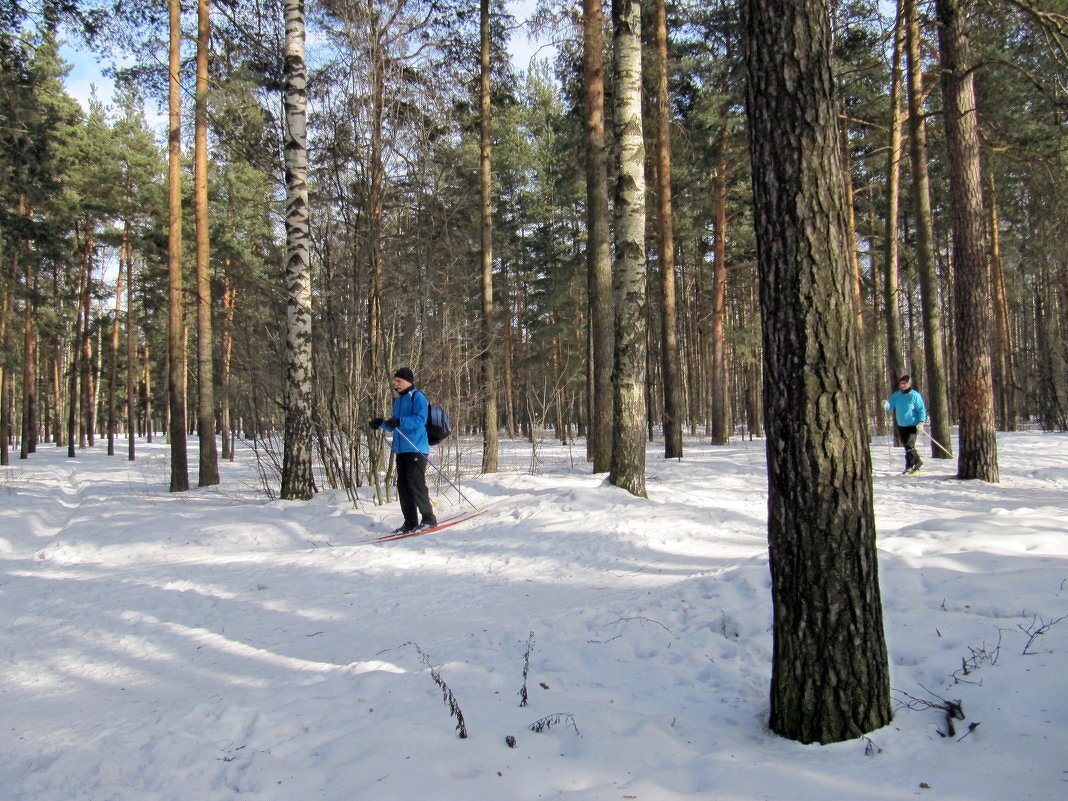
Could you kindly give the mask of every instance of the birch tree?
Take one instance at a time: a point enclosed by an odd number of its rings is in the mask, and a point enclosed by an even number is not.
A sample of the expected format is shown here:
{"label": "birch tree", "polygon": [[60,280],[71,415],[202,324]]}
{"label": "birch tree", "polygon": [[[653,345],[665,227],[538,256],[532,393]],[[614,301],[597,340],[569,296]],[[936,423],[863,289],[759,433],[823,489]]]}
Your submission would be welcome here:
{"label": "birch tree", "polygon": [[615,94],[614,126],[617,169],[614,203],[614,247],[613,272],[615,335],[614,360],[614,411],[615,425],[609,482],[638,496],[645,497],[645,448],[647,349],[646,329],[645,176],[645,150],[643,136],[642,101],[641,5],[638,0],[613,0],[612,11],[614,52],[613,67]]}
{"label": "birch tree", "polygon": [[282,476],[280,498],[290,500],[308,500],[313,494],[311,459],[312,336],[309,211],[307,177],[307,89],[305,55],[305,20],[303,0],[284,0],[285,39],[284,78],[285,141],[284,146],[286,191],[286,279],[287,305],[284,394],[285,416]]}

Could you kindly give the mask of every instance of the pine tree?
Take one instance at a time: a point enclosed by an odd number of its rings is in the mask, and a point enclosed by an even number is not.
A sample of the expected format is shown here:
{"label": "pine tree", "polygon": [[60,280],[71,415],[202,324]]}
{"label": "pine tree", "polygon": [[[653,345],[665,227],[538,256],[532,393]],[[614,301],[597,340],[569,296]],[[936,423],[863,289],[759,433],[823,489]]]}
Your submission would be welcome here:
{"label": "pine tree", "polygon": [[953,230],[954,294],[958,343],[968,343],[957,353],[960,432],[957,478],[998,482],[997,442],[994,421],[990,334],[992,327],[989,276],[984,245],[984,220],[977,112],[966,22],[963,5],[959,0],[938,0],[939,39],[943,73],[942,83],[946,128]]}
{"label": "pine tree", "polygon": [[601,0],[583,0],[583,83],[585,102],[587,215],[587,260],[589,312],[588,429],[589,454],[595,472],[606,472],[610,469],[613,437],[613,420],[612,365],[614,342],[612,290],[611,233],[608,200],[608,187],[605,127],[605,86],[603,60],[603,13]]}
{"label": "pine tree", "polygon": [[183,492],[189,490],[188,459],[186,445],[186,416],[184,370],[185,361],[182,256],[182,175],[181,152],[181,9],[179,0],[169,0],[169,157],[168,180],[168,325],[167,356],[169,365],[167,387],[169,426],[168,435],[171,457],[170,492]]}
{"label": "pine tree", "polygon": [[856,737],[891,721],[889,675],[878,580],[870,453],[860,388],[860,363],[851,274],[847,252],[845,193],[831,66],[828,4],[819,0],[808,0],[787,6],[768,0],[749,0],[746,5],[747,103],[758,250],[765,370],[764,396],[769,484],[768,529],[774,628],[770,727],[781,735],[798,741],[828,743]]}

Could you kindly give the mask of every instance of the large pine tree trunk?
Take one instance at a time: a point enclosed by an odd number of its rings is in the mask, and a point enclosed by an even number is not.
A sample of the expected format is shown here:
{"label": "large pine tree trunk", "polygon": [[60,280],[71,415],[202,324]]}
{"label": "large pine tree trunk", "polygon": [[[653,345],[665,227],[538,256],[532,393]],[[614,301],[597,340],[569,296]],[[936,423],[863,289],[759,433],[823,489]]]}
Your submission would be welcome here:
{"label": "large pine tree trunk", "polygon": [[770,726],[777,734],[804,742],[831,742],[854,738],[891,720],[889,673],[878,580],[869,444],[860,389],[860,362],[850,267],[843,174],[836,126],[827,2],[804,0],[786,6],[773,0],[748,0],[746,28],[747,96],[759,269],[765,372],[764,394],[769,482],[769,551],[772,580],[774,631]]}
{"label": "large pine tree trunk", "polygon": [[198,486],[210,486],[219,484],[218,458],[215,431],[213,347],[208,191],[207,113],[208,75],[211,29],[209,0],[198,0],[198,35],[197,39],[194,150],[194,193],[196,233],[197,364],[198,386],[197,427],[199,438],[199,459]]}
{"label": "large pine tree trunk", "polygon": [[904,7],[906,0],[899,0],[895,24],[890,97],[890,139],[887,164],[887,207],[884,231],[885,246],[883,279],[885,324],[887,337],[886,356],[886,366],[887,374],[894,385],[905,370],[899,291],[899,243],[898,222],[900,198],[900,179],[903,148],[902,126],[904,117],[902,110],[901,97],[903,85],[902,64],[906,38],[906,12]]}
{"label": "large pine tree trunk", "polygon": [[944,355],[944,338],[940,307],[928,162],[919,22],[916,0],[907,0],[905,5],[907,18],[907,57],[910,148],[913,176],[912,191],[916,228],[917,268],[920,280],[924,338],[924,354],[927,386],[922,390],[925,396],[932,435],[930,455],[934,458],[948,458],[952,456],[947,374]]}
{"label": "large pine tree trunk", "polygon": [[169,423],[168,434],[171,457],[170,492],[189,490],[184,393],[184,381],[182,239],[181,89],[180,80],[181,54],[181,12],[179,0],[169,0],[170,39],[169,46],[169,140],[168,209],[169,231],[168,258],[168,405]]}
{"label": "large pine tree trunk", "polygon": [[671,110],[668,83],[668,43],[665,0],[656,0],[655,22],[657,97],[657,136],[656,145],[657,219],[660,257],[661,297],[661,361],[664,404],[662,423],[665,441],[665,458],[679,458],[683,457],[682,425],[685,386],[680,365],[675,284],[675,249],[672,213],[671,164]]}
{"label": "large pine tree trunk", "polygon": [[618,168],[615,190],[613,271],[615,335],[614,358],[614,407],[615,426],[610,476],[611,483],[641,497],[645,497],[646,390],[647,360],[646,319],[645,193],[645,152],[642,121],[641,3],[637,0],[613,0],[612,10],[614,53],[613,62],[615,97],[614,127]]}
{"label": "large pine tree trunk", "polygon": [[496,364],[497,352],[496,318],[493,294],[492,203],[491,97],[490,86],[490,27],[489,0],[480,0],[481,75],[480,108],[480,182],[481,192],[480,215],[481,242],[482,352],[481,356],[483,445],[482,472],[495,473],[498,468],[499,437]]}
{"label": "large pine tree trunk", "polygon": [[999,482],[996,433],[994,421],[990,336],[993,325],[991,310],[989,276],[984,245],[984,220],[977,113],[963,8],[960,0],[936,0],[937,9],[949,169],[953,236],[954,293],[957,342],[968,344],[957,351],[959,430],[958,478]]}
{"label": "large pine tree trunk", "polygon": [[591,356],[590,362],[588,440],[594,473],[606,472],[610,469],[613,434],[612,368],[614,341],[612,290],[611,235],[608,201],[607,160],[605,139],[602,10],[601,0],[583,0],[584,81],[586,106],[587,254]]}
{"label": "large pine tree trunk", "polygon": [[314,490],[311,469],[312,334],[309,213],[307,175],[307,123],[306,114],[307,92],[305,54],[304,0],[284,0],[285,35],[285,64],[284,104],[286,121],[284,151],[287,194],[285,223],[287,243],[286,279],[287,305],[285,364],[285,418],[283,463],[280,498],[290,500],[310,500]]}

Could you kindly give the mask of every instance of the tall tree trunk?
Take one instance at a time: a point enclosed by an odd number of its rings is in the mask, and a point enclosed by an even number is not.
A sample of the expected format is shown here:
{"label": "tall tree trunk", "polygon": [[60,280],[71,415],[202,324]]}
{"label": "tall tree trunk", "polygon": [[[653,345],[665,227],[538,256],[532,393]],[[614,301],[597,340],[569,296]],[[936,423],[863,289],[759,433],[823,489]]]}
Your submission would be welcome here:
{"label": "tall tree trunk", "polygon": [[926,396],[930,427],[932,432],[931,453],[932,458],[951,458],[951,433],[946,366],[944,356],[944,337],[940,308],[928,163],[920,34],[916,0],[906,0],[907,16],[907,55],[910,150],[913,175],[912,192],[916,227],[917,265],[921,289],[921,304],[923,313],[925,376],[927,384],[922,390]]}
{"label": "tall tree trunk", "polygon": [[662,383],[664,396],[663,423],[665,442],[665,458],[683,458],[682,421],[684,410],[684,377],[680,365],[675,282],[675,249],[672,213],[671,164],[671,109],[668,84],[668,43],[665,0],[656,0],[655,20],[657,99],[657,139],[656,143],[657,217],[660,258],[661,292],[661,353]]}
{"label": "tall tree trunk", "polygon": [[[38,437],[37,357],[38,350],[37,313],[35,300],[37,293],[37,280],[36,271],[32,259],[27,257],[24,272],[26,295],[23,310],[23,395],[22,436],[20,452],[20,459],[27,459],[30,453],[35,453]],[[20,214],[25,213],[25,209],[20,202]]]}
{"label": "tall tree trunk", "polygon": [[311,247],[307,177],[307,90],[305,52],[305,20],[303,0],[284,0],[285,37],[285,85],[284,89],[285,127],[285,173],[287,192],[285,227],[287,243],[286,288],[288,297],[285,360],[285,419],[283,465],[280,498],[288,500],[306,500],[311,498],[314,490],[311,469],[312,328],[310,254]]}
{"label": "tall tree trunk", "polygon": [[[128,461],[134,461],[136,456],[137,411],[138,404],[137,381],[137,338],[135,324],[134,303],[135,299],[134,286],[134,261],[132,248],[127,251],[126,271],[127,275],[126,347],[127,364],[126,379],[127,401]],[[130,225],[129,218],[125,222],[124,229],[128,229]]]}
{"label": "tall tree trunk", "polygon": [[181,15],[180,0],[169,0],[169,150],[168,199],[169,240],[168,249],[168,397],[170,461],[170,492],[185,491],[189,489],[184,383],[182,239],[181,90],[180,76],[181,60]]}
{"label": "tall tree trunk", "polygon": [[[869,406],[869,369],[866,345],[869,331],[864,318],[864,283],[860,265],[858,242],[856,232],[856,215],[852,160],[849,141],[848,126],[845,121],[847,112],[844,100],[839,99],[841,122],[839,128],[839,135],[842,157],[847,223],[848,260],[852,277],[854,314],[858,335],[858,351],[860,359],[860,370],[859,389],[862,401],[862,409],[867,410]],[[869,418],[865,412],[865,422]]]}
{"label": "tall tree trunk", "polygon": [[143,363],[143,379],[145,398],[144,417],[146,442],[150,444],[154,441],[154,431],[152,393],[150,348],[147,337],[142,349]]}
{"label": "tall tree trunk", "polygon": [[963,5],[959,0],[936,0],[939,34],[952,212],[955,316],[957,341],[968,345],[957,352],[959,425],[958,479],[999,482],[996,431],[994,421],[990,334],[993,324],[991,312],[989,275],[984,248],[984,220],[977,113]]}
{"label": "tall tree trunk", "polygon": [[194,196],[196,231],[197,361],[198,387],[197,426],[199,441],[199,459],[198,486],[211,486],[219,484],[218,455],[215,432],[213,345],[208,190],[208,160],[207,123],[208,81],[211,29],[209,0],[197,0],[198,34],[197,40],[194,149],[195,174],[194,179]]}
{"label": "tall tree trunk", "polygon": [[729,129],[724,124],[719,133],[717,151],[717,167],[713,179],[713,191],[715,207],[715,236],[712,278],[711,329],[711,422],[710,440],[713,445],[727,445],[730,437],[728,400],[729,394],[726,354],[726,327],[727,309],[726,305],[727,271],[726,263],[727,249],[727,199],[728,177],[727,152],[729,141]]}
{"label": "tall tree trunk", "polygon": [[493,296],[492,201],[492,177],[490,63],[490,23],[489,0],[480,0],[480,62],[481,80],[480,103],[480,182],[481,192],[480,215],[481,243],[482,351],[481,356],[483,444],[482,472],[493,473],[498,471],[499,447],[496,364],[497,350],[496,319]]}
{"label": "tall tree trunk", "polygon": [[513,357],[515,333],[512,324],[512,294],[510,286],[512,279],[506,273],[503,306],[505,313],[503,317],[502,367],[503,375],[503,394],[505,410],[504,426],[509,438],[514,438],[516,434],[514,393],[515,389],[514,361]]}
{"label": "tall tree trunk", "polygon": [[902,127],[904,119],[901,101],[903,85],[902,64],[906,41],[906,0],[899,0],[895,23],[890,94],[890,140],[887,165],[887,207],[884,232],[885,247],[883,277],[885,326],[887,334],[886,359],[887,374],[894,386],[905,370],[899,291],[899,216],[901,161],[903,153]]}
{"label": "tall tree trunk", "polygon": [[120,246],[118,275],[116,280],[115,301],[115,312],[111,332],[111,347],[108,383],[107,455],[115,456],[115,434],[118,427],[117,409],[118,371],[120,336],[120,326],[122,310],[122,296],[124,271],[127,261],[127,253],[131,245],[129,238],[129,231],[124,227],[123,240]]}
{"label": "tall tree trunk", "polygon": [[94,373],[94,356],[92,344],[91,308],[92,289],[93,257],[94,248],[91,233],[88,233],[86,242],[87,258],[87,268],[81,296],[81,310],[83,321],[80,346],[81,350],[81,365],[82,375],[81,380],[83,416],[80,421],[79,436],[79,447],[95,446],[96,408],[95,402],[96,394],[96,385]]}
{"label": "tall tree trunk", "polygon": [[617,167],[614,203],[614,248],[613,271],[615,334],[614,355],[614,411],[615,425],[609,481],[639,497],[645,497],[645,429],[647,413],[646,383],[648,350],[646,337],[645,162],[642,115],[641,3],[637,0],[613,0],[612,9],[614,55],[613,73],[615,93],[614,126]]}
{"label": "tall tree trunk", "polygon": [[608,200],[607,160],[605,137],[602,11],[602,0],[583,0],[583,47],[586,114],[587,258],[591,355],[589,391],[589,428],[588,443],[595,473],[607,472],[611,467],[613,432],[613,402],[612,379],[614,340],[612,289],[611,236]]}
{"label": "tall tree trunk", "polygon": [[237,290],[230,273],[228,259],[224,283],[222,303],[223,307],[223,323],[220,368],[221,372],[220,381],[221,403],[220,423],[223,459],[233,461],[234,457],[231,432],[231,378],[233,343],[233,332],[236,304]]}
{"label": "tall tree trunk", "polygon": [[[370,407],[377,408],[385,402],[385,391],[379,377],[387,372],[385,349],[386,334],[382,308],[383,271],[382,248],[382,222],[384,185],[383,136],[385,93],[384,34],[374,13],[368,13],[369,36],[368,41],[371,82],[371,93],[370,149],[368,154],[370,178],[369,186],[367,234],[368,284],[367,346],[365,363]],[[371,480],[379,491],[379,477],[386,469],[386,455],[381,436],[369,440]]]}
{"label": "tall tree trunk", "polygon": [[[64,444],[63,427],[63,400],[62,383],[63,361],[63,348],[58,327],[51,334],[49,343],[51,370],[54,445],[61,448]],[[52,273],[52,287],[53,297],[58,299],[58,313],[61,320],[65,314],[65,304],[59,290],[60,271],[58,267],[54,267]]]}
{"label": "tall tree trunk", "polygon": [[26,278],[29,289],[24,305],[23,331],[24,337],[23,360],[23,391],[22,438],[19,458],[26,459],[32,453],[36,452],[38,419],[37,414],[38,403],[37,390],[37,348],[36,311],[33,299],[34,295],[33,275],[27,274]]}
{"label": "tall tree trunk", "polygon": [[990,269],[994,317],[996,322],[996,370],[994,376],[994,387],[996,391],[998,428],[1003,431],[1017,431],[1016,379],[1007,294],[1001,255],[998,205],[993,170],[988,170],[989,195]]}
{"label": "tall tree trunk", "polygon": [[90,268],[91,240],[86,236],[79,250],[78,300],[74,307],[74,325],[71,339],[68,384],[67,444],[68,450],[68,458],[76,458],[76,452],[80,403],[79,382],[82,372],[81,365],[81,347],[83,320],[81,299],[83,286],[87,280],[87,274]]}
{"label": "tall tree trunk", "polygon": [[1044,430],[1068,430],[1068,415],[1065,411],[1064,401],[1058,385],[1058,362],[1064,362],[1056,356],[1056,321],[1050,320],[1047,312],[1048,306],[1054,306],[1051,287],[1052,281],[1048,261],[1042,258],[1040,272],[1033,288],[1034,300],[1036,367],[1038,388],[1036,392],[1040,419]]}
{"label": "tall tree trunk", "polygon": [[769,551],[772,582],[774,633],[770,726],[778,734],[804,742],[831,742],[854,738],[891,721],[889,670],[879,591],[869,443],[859,383],[860,361],[850,268],[843,174],[837,130],[827,1],[805,0],[785,5],[771,0],[748,0],[746,26],[747,99],[763,330],[769,490]]}
{"label": "tall tree trunk", "polygon": [[[7,367],[5,359],[0,359],[0,465],[7,467],[10,463],[10,441],[12,420],[10,413],[13,384],[12,370]],[[18,250],[13,249],[9,276],[0,281],[0,346],[5,354],[14,352],[13,344],[9,339],[12,329],[9,323],[13,307],[13,295],[19,270]]]}
{"label": "tall tree trunk", "polygon": [[80,295],[80,313],[82,317],[81,336],[78,346],[80,350],[81,394],[81,403],[82,415],[79,419],[78,440],[81,448],[95,445],[95,394],[91,318],[92,275],[93,271],[93,240],[91,231],[86,234],[85,248],[86,252],[86,269]]}

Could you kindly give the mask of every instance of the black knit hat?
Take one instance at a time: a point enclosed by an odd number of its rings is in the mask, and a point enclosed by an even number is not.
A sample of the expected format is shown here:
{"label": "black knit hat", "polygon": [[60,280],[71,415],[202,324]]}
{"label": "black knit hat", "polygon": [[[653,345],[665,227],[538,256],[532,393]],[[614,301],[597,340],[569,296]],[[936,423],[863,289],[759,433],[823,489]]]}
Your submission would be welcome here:
{"label": "black knit hat", "polygon": [[394,374],[394,378],[400,378],[412,384],[416,383],[413,371],[407,367],[400,367]]}

